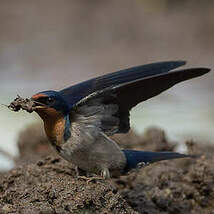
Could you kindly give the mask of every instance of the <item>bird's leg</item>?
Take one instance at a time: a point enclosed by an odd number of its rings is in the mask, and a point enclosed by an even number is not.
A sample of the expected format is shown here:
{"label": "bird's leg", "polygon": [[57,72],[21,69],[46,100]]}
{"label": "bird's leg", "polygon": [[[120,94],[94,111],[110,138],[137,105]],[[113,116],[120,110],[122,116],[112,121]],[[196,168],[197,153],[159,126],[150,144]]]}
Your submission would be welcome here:
{"label": "bird's leg", "polygon": [[77,165],[75,168],[76,176],[77,178],[81,176],[86,176],[86,172],[78,167]]}
{"label": "bird's leg", "polygon": [[75,170],[76,178],[78,178],[80,174],[78,166],[75,166]]}
{"label": "bird's leg", "polygon": [[105,169],[102,169],[101,173],[101,177],[104,179],[109,179],[110,177],[110,173],[108,168],[103,168]]}

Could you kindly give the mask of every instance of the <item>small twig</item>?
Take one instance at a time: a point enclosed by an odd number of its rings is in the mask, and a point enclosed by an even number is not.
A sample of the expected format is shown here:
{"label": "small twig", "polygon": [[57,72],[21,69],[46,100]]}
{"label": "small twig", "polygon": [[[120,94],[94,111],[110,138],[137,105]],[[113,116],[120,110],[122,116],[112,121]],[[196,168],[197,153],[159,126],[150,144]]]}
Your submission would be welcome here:
{"label": "small twig", "polygon": [[4,104],[0,104],[1,105],[7,108],[8,108],[8,105]]}
{"label": "small twig", "polygon": [[0,148],[0,153],[5,156],[9,159],[13,161],[15,160],[15,157],[9,153],[1,149]]}

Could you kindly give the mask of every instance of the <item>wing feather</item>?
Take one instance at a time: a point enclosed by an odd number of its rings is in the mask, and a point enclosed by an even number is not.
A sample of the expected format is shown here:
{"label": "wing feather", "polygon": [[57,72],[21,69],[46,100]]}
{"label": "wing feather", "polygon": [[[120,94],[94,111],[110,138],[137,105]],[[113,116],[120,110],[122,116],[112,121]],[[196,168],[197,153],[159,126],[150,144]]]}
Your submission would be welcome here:
{"label": "wing feather", "polygon": [[193,68],[191,69],[187,69],[154,75],[132,81],[109,87],[95,92],[87,96],[81,100],[73,107],[78,113],[87,117],[87,122],[93,124],[108,135],[112,135],[116,133],[126,133],[130,128],[129,117],[129,113],[130,109],[139,103],[159,94],[164,91],[168,89],[178,83],[186,80],[200,76],[208,72],[211,69],[203,68]]}
{"label": "wing feather", "polygon": [[99,91],[109,87],[115,86],[133,81],[151,76],[163,73],[165,73],[171,70],[181,66],[185,64],[185,61],[167,61],[163,62],[160,62],[138,66],[122,70],[108,74],[95,78],[88,80],[70,87],[64,89],[60,91],[61,96],[66,100],[69,105],[70,109],[78,102],[82,99],[97,91]]}

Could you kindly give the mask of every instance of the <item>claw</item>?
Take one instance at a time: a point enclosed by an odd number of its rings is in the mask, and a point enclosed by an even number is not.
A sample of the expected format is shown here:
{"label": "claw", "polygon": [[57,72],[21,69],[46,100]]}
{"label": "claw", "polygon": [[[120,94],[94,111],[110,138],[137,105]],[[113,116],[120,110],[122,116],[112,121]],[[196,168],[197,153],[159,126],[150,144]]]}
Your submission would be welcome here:
{"label": "claw", "polygon": [[76,175],[77,179],[85,180],[87,183],[88,184],[93,181],[100,180],[104,180],[110,178],[110,174],[108,169],[106,168],[102,169],[101,171],[101,175],[99,176],[92,176],[95,174],[90,174],[90,173],[85,171],[81,169],[77,166],[75,167]]}
{"label": "claw", "polygon": [[93,181],[104,180],[105,180],[105,178],[101,176],[88,177],[84,176],[78,176],[77,179],[80,180],[78,179],[86,181],[87,185],[88,184]]}

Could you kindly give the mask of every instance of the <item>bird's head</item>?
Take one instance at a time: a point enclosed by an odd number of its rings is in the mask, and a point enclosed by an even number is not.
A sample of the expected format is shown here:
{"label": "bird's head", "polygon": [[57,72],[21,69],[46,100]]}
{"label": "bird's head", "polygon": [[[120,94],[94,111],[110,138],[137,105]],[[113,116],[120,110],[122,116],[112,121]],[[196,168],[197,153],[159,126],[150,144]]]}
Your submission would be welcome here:
{"label": "bird's head", "polygon": [[36,111],[40,116],[44,115],[48,115],[59,114],[66,116],[69,112],[69,108],[67,103],[60,94],[59,92],[53,91],[42,91],[44,92],[40,92],[32,96],[31,99],[34,103],[34,111]]}

